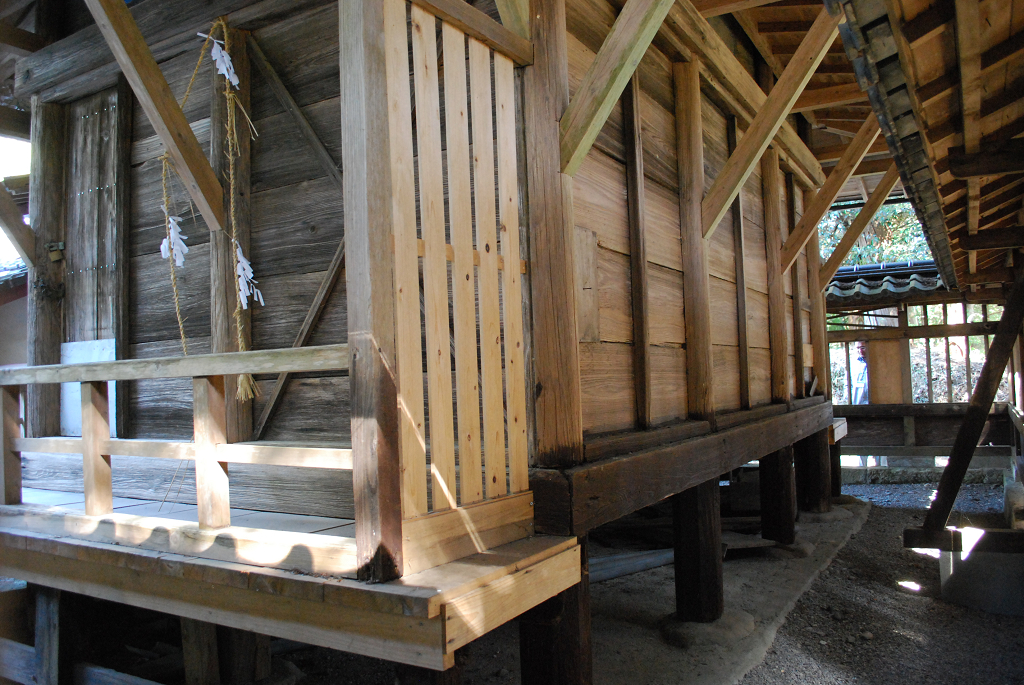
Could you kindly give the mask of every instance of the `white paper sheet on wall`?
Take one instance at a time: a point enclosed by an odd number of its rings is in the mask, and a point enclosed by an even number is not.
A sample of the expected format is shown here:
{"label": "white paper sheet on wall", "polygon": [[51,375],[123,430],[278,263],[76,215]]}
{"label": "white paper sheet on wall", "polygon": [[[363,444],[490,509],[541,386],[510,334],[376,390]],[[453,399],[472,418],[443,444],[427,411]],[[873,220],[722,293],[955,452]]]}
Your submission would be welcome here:
{"label": "white paper sheet on wall", "polygon": [[[110,361],[115,360],[115,339],[105,339],[103,340],[61,343],[61,363],[65,364]],[[62,436],[80,437],[82,433],[81,418],[81,387],[79,383],[63,383],[61,387],[61,396],[60,419]],[[109,382],[108,389],[109,416],[112,437],[116,436],[116,407],[115,383]]]}

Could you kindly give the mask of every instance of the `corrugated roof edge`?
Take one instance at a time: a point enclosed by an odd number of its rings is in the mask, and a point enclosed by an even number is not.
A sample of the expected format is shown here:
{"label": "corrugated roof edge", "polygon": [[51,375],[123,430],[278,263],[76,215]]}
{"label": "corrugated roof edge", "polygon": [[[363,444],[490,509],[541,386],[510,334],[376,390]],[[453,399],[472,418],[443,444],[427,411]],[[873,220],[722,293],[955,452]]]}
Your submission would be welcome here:
{"label": "corrugated roof edge", "polygon": [[[853,64],[858,84],[868,97],[898,168],[904,188],[925,231],[925,237],[945,284],[952,289],[959,289],[937,186],[924,147],[924,139],[912,108],[907,85],[885,3],[881,0],[846,0],[841,3],[848,21],[840,26],[840,32],[847,55]],[[834,11],[841,0],[825,0],[830,12]]]}

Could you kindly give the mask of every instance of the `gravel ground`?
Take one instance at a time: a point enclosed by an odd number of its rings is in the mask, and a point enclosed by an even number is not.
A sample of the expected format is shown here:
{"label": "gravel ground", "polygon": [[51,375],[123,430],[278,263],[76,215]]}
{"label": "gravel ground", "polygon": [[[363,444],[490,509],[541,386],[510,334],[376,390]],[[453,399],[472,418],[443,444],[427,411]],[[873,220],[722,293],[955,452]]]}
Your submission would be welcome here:
{"label": "gravel ground", "polygon": [[[798,603],[778,633],[765,661],[742,680],[740,685],[778,685],[796,683],[839,685],[867,683],[913,685],[918,683],[930,685],[979,683],[1024,684],[1024,664],[1019,657],[1024,646],[1024,618],[996,616],[942,602],[937,559],[901,548],[901,532],[906,526],[920,525],[935,485],[864,485],[844,487],[844,492],[870,501],[875,505],[860,532],[851,540]],[[970,485],[962,487],[952,522],[995,527],[1001,522],[1002,486]]]}

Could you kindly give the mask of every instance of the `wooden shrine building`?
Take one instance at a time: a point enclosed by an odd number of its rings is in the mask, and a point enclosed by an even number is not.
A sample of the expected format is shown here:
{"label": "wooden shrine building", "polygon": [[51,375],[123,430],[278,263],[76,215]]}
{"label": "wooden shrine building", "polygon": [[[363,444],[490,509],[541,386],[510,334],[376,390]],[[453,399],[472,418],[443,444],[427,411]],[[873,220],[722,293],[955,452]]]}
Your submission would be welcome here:
{"label": "wooden shrine building", "polygon": [[[914,201],[947,287],[1003,264],[1005,246],[977,245],[968,265],[955,250],[991,231],[947,233],[958,198],[989,185],[943,179],[930,155],[926,174],[895,115],[897,99],[868,78],[873,30],[851,7],[811,0],[323,0],[0,0],[0,134],[30,138],[33,164],[26,187],[0,193],[0,223],[28,266],[28,366],[0,370],[4,501],[0,508],[0,574],[31,582],[38,602],[35,646],[0,637],[0,676],[21,683],[55,683],[70,667],[57,645],[62,591],[180,616],[187,655],[203,684],[203,656],[246,643],[251,666],[271,635],[399,662],[455,683],[458,649],[518,617],[523,683],[591,683],[587,531],[672,497],[678,620],[710,622],[723,614],[719,477],[759,459],[763,537],[792,544],[796,511],[831,507],[831,381],[823,290],[877,207],[896,196]],[[837,200],[863,201],[865,220],[823,265],[817,223]],[[126,676],[85,669],[88,682]],[[17,204],[28,193],[28,226]]]}

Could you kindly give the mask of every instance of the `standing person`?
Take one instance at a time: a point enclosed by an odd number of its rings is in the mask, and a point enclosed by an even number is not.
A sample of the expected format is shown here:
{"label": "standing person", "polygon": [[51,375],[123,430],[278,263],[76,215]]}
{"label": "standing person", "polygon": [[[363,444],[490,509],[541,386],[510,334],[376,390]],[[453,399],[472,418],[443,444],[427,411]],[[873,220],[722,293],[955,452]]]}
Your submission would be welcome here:
{"label": "standing person", "polygon": [[851,396],[851,404],[869,404],[868,388],[867,357],[867,345],[865,341],[859,341],[856,343],[857,353],[857,357],[855,361],[851,362],[852,389]]}

